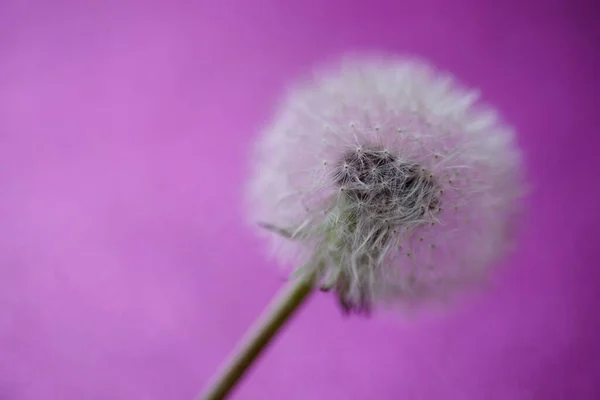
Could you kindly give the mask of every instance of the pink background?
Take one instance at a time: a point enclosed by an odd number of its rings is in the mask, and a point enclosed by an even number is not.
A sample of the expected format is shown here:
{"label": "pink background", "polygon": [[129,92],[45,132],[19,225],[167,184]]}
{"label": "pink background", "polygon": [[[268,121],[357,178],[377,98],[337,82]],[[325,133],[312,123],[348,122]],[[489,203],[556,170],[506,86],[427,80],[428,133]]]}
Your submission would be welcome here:
{"label": "pink background", "polygon": [[445,316],[407,320],[385,316],[367,320],[342,318],[331,297],[316,295],[255,367],[234,397],[238,399],[503,399],[600,399],[600,315],[596,298],[599,278],[598,116],[600,19],[592,1],[484,1],[220,0],[188,2],[86,2],[0,1],[0,400],[192,399],[245,330],[281,285],[282,273],[266,259],[261,245],[242,222],[240,202],[250,140],[271,112],[282,85],[315,62],[346,50],[379,49],[416,53],[453,72],[465,82],[480,88],[518,129],[533,187],[519,247],[492,289],[477,300]]}

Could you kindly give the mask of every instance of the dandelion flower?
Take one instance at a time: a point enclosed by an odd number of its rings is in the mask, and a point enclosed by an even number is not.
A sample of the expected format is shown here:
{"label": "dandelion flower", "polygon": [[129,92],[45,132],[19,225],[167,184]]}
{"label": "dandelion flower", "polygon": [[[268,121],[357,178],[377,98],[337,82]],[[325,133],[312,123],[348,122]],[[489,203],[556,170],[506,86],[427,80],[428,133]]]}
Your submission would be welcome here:
{"label": "dandelion flower", "polygon": [[249,215],[252,222],[260,224],[260,232],[267,236],[277,261],[293,268],[295,276],[314,275],[320,288],[334,290],[345,312],[367,312],[379,304],[419,305],[433,300],[446,299],[465,286],[482,278],[510,247],[514,222],[518,215],[518,200],[522,193],[521,161],[512,130],[502,122],[494,110],[480,102],[478,92],[464,87],[451,76],[420,60],[380,55],[346,57],[341,61],[317,70],[313,76],[291,87],[274,118],[257,139],[249,188]]}
{"label": "dandelion flower", "polygon": [[291,87],[278,112],[257,140],[248,192],[250,222],[260,226],[260,232],[267,236],[278,261],[293,268],[293,282],[269,307],[204,393],[202,400],[220,400],[227,396],[279,329],[317,286],[335,292],[345,313],[367,313],[382,304],[417,306],[435,300],[445,300],[467,286],[482,279],[491,268],[511,247],[523,186],[520,155],[512,130],[503,123],[492,108],[481,103],[477,91],[462,86],[451,76],[420,60],[371,54],[352,56],[317,70],[312,77]]}

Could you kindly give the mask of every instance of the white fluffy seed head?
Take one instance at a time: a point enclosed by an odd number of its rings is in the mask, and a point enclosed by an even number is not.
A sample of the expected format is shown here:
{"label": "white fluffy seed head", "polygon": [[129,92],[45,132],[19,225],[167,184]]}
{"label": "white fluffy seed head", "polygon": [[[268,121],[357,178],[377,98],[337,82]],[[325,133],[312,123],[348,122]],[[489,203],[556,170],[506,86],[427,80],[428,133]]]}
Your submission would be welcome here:
{"label": "white fluffy seed head", "polygon": [[446,298],[458,289],[480,278],[510,247],[513,227],[519,209],[517,201],[522,194],[521,158],[511,130],[500,121],[494,110],[479,103],[477,92],[460,86],[452,77],[419,60],[395,57],[366,55],[349,57],[319,70],[310,79],[292,86],[275,117],[257,140],[248,192],[250,221],[262,225],[261,232],[267,236],[279,261],[294,268],[298,275],[318,270],[318,280],[323,287],[334,288],[345,311],[366,311],[380,303],[421,304],[429,300]]}

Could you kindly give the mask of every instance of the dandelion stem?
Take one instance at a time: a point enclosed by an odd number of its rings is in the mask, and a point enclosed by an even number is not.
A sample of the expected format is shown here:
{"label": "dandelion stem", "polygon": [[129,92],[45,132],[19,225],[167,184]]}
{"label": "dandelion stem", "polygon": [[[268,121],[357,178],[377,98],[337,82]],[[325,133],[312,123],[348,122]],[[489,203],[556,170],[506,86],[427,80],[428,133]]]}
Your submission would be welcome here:
{"label": "dandelion stem", "polygon": [[238,346],[232,353],[230,360],[224,365],[219,373],[215,376],[214,380],[197,400],[218,400],[225,399],[228,395],[276,334],[290,318],[313,290],[315,274],[296,279],[273,300],[252,328],[248,330],[247,336],[241,340]]}

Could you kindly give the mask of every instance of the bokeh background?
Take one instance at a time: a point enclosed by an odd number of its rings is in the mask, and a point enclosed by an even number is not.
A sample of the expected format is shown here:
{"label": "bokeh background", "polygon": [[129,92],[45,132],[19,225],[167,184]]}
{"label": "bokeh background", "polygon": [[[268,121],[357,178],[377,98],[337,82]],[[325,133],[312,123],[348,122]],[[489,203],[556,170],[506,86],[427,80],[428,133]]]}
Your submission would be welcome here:
{"label": "bokeh background", "polygon": [[600,17],[593,1],[486,1],[230,0],[170,1],[0,1],[0,400],[192,399],[281,285],[284,274],[270,260],[243,220],[241,198],[251,140],[270,115],[285,84],[317,62],[348,50],[373,49],[415,53],[454,73],[467,84],[481,88],[486,99],[497,106],[518,131],[533,187],[518,248],[488,292],[444,315],[416,318],[382,316],[369,319],[343,319],[332,298],[318,294],[305,306],[247,377],[233,398],[256,400],[283,399],[487,399],[600,399],[599,284],[599,120]]}

